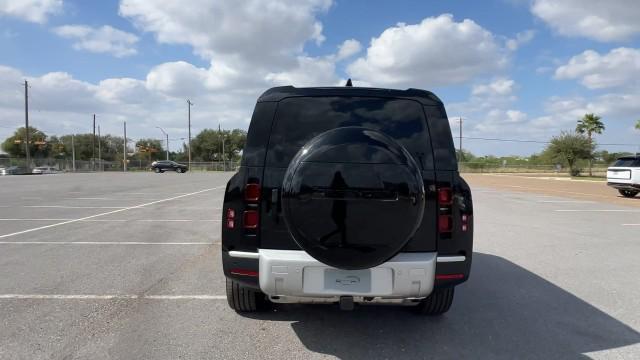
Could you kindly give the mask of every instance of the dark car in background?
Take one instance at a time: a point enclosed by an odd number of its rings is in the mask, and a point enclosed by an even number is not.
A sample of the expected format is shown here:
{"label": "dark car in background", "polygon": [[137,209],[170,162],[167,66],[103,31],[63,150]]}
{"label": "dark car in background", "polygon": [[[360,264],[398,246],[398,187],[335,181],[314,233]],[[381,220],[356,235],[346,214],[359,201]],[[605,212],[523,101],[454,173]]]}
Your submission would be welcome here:
{"label": "dark car in background", "polygon": [[167,160],[163,160],[159,161],[154,161],[151,166],[152,170],[157,173],[161,173],[167,171],[174,171],[179,173],[183,173],[189,170],[187,165],[186,165]]}
{"label": "dark car in background", "polygon": [[29,174],[29,172],[25,167],[13,166],[12,166],[4,168],[0,168],[0,175],[22,175]]}

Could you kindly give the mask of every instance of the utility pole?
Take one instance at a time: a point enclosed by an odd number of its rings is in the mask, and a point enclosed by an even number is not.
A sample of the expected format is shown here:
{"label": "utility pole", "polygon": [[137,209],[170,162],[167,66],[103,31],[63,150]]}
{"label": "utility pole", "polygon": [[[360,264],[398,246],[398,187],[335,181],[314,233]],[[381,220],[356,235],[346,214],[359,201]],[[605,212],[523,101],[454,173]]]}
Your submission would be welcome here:
{"label": "utility pole", "polygon": [[123,152],[123,172],[126,172],[127,170],[127,144],[126,125],[126,120],[124,123],[124,133]]}
{"label": "utility pole", "polygon": [[164,130],[164,129],[158,126],[155,127],[159,129],[160,129],[163,134],[165,135],[166,139],[166,160],[169,160],[169,139],[168,135]]}
{"label": "utility pole", "polygon": [[100,127],[98,124],[98,157],[99,167],[100,171],[103,171],[102,165],[101,150],[101,138]]}
{"label": "utility pole", "polygon": [[462,146],[462,131],[463,121],[462,117],[459,117],[459,149],[460,157],[459,161],[465,160],[464,159],[463,151]]}
{"label": "utility pole", "polygon": [[95,114],[93,114],[93,128],[92,147],[92,171],[95,171],[95,145],[96,131]]}
{"label": "utility pole", "polygon": [[25,137],[26,141],[25,145],[26,155],[26,166],[27,172],[29,172],[30,166],[30,138],[29,129],[28,106],[28,82],[26,79],[24,82],[25,110]]}
{"label": "utility pole", "polygon": [[191,160],[192,162],[191,153],[191,118],[190,114],[191,114],[190,110],[193,105],[193,103],[188,99],[187,98],[188,110],[188,167],[190,171],[191,169]]}
{"label": "utility pole", "polygon": [[74,139],[75,135],[73,133],[71,136],[72,158],[72,168],[74,173],[76,170],[75,152],[75,144]]}

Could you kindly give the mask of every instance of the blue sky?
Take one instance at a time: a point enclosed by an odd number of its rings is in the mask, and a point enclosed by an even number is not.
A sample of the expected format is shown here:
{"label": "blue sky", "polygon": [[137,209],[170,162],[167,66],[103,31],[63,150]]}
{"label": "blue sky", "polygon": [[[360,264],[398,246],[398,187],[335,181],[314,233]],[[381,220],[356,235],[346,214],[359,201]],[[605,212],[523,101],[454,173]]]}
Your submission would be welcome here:
{"label": "blue sky", "polygon": [[[444,100],[456,134],[458,125],[452,119],[462,116],[466,137],[546,140],[564,130],[571,130],[582,113],[594,112],[602,117],[607,128],[599,143],[640,144],[640,133],[632,129],[640,113],[640,7],[633,0],[603,1],[583,0],[394,1],[284,0],[239,2],[199,0],[188,1],[132,0],[90,2],[64,0],[0,0],[0,139],[7,136],[24,121],[20,82],[27,78],[31,84],[32,124],[50,134],[90,131],[91,116],[95,112],[104,133],[119,134],[125,120],[133,138],[162,136],[156,126],[165,127],[176,146],[185,135],[186,101],[188,97],[196,104],[193,109],[194,132],[207,127],[246,128],[256,97],[267,88],[278,85],[321,86],[342,84],[350,76],[357,85],[399,88],[416,87],[432,90]],[[542,150],[541,144],[497,142],[467,139],[464,147],[479,155],[528,154]],[[639,145],[606,146],[609,151],[640,151]]]}

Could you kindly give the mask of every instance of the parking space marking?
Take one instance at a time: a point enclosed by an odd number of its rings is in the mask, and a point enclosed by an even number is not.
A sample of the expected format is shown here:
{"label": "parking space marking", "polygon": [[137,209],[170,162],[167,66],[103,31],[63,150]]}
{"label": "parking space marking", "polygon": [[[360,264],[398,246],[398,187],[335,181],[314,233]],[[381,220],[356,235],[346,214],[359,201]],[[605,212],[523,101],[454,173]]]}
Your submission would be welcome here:
{"label": "parking space marking", "polygon": [[622,226],[640,226],[640,224],[636,224],[630,223],[632,224],[622,224]]}
{"label": "parking space marking", "polygon": [[[216,219],[91,219],[87,220],[83,220],[80,222],[219,222],[222,220]],[[67,218],[0,218],[0,221],[69,221],[75,219]]]}
{"label": "parking space marking", "polygon": [[31,205],[27,206],[22,206],[25,208],[56,208],[77,209],[127,209],[126,207],[118,206],[75,206],[55,205]]}
{"label": "parking space marking", "polygon": [[640,212],[640,210],[624,209],[557,209],[553,211],[560,212],[628,212],[633,213]]}
{"label": "parking space marking", "polygon": [[0,235],[0,239],[41,230],[59,226],[67,224],[81,221],[112,214],[156,204],[165,202],[189,196],[194,195],[221,188],[222,187],[215,187],[194,192],[172,197],[142,204],[130,207],[121,208],[116,210],[106,212],[81,218],[57,223],[38,227],[21,231],[8,234]]}
{"label": "parking space marking", "polygon": [[144,300],[148,299],[153,300],[226,300],[226,295],[147,295],[125,294],[110,294],[104,295],[82,294],[71,294],[67,295],[61,294],[0,294],[0,300],[126,300],[137,299]]}
{"label": "parking space marking", "polygon": [[540,200],[539,203],[574,203],[578,204],[587,203],[594,203],[594,201],[578,200]]}
{"label": "parking space marking", "polygon": [[169,245],[173,246],[184,245],[207,245],[205,246],[213,245],[217,245],[220,243],[212,242],[143,242],[110,242],[106,241],[102,242],[96,241],[12,241],[0,241],[0,245],[72,245]]}

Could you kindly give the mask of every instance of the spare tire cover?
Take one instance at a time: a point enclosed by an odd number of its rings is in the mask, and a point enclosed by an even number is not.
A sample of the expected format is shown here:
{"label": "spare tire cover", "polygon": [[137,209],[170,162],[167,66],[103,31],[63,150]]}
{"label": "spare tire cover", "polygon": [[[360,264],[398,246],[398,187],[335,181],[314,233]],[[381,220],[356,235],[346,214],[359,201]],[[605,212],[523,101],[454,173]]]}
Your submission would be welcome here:
{"label": "spare tire cover", "polygon": [[305,144],[290,163],[284,177],[282,198],[284,218],[289,231],[298,245],[318,261],[336,268],[347,269],[363,269],[380,265],[398,253],[414,234],[421,222],[424,210],[425,194],[421,173],[415,161],[405,148],[393,139],[381,132],[361,127],[342,127],[324,132]]}

